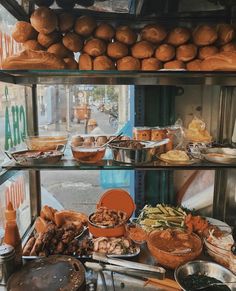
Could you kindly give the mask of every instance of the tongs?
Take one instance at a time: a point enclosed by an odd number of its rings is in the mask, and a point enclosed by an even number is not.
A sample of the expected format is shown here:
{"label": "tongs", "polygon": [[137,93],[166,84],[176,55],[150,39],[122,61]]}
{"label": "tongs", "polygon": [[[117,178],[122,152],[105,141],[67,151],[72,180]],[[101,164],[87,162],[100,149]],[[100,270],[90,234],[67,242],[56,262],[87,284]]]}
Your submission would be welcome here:
{"label": "tongs", "polygon": [[161,267],[146,265],[148,264],[138,263],[134,262],[115,258],[110,258],[103,254],[94,252],[92,256],[93,260],[98,261],[100,262],[98,263],[90,262],[86,262],[85,265],[89,268],[99,272],[101,271],[105,271],[105,270],[124,274],[138,277],[147,278],[151,278],[164,279],[165,277],[165,269]]}

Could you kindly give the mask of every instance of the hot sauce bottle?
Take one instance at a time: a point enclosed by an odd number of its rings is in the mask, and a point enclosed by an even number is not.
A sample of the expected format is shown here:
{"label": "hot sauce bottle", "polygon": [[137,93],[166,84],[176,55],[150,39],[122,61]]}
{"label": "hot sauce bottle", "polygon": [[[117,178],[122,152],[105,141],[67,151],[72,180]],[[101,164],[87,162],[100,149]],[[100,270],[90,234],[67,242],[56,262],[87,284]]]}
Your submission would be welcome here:
{"label": "hot sauce bottle", "polygon": [[22,263],[22,248],[21,239],[18,227],[16,221],[16,211],[13,207],[12,203],[10,202],[9,202],[5,211],[5,215],[6,223],[5,228],[4,243],[10,245],[15,249],[16,267],[20,267]]}

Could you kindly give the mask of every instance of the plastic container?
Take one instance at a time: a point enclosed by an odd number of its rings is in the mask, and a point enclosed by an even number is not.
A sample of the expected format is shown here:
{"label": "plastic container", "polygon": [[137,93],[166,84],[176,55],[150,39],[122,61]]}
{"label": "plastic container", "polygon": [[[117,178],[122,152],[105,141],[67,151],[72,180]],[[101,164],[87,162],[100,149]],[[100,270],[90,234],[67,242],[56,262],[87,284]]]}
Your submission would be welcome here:
{"label": "plastic container", "polygon": [[231,252],[231,248],[233,244],[232,232],[230,227],[228,226],[220,226],[219,229],[224,233],[220,240],[211,240],[211,236],[205,237],[204,238],[204,242],[205,248],[208,254],[213,260],[222,265],[228,268],[229,268],[230,262]]}
{"label": "plastic container", "polygon": [[[103,194],[100,200],[97,205],[97,208],[104,207],[115,210],[119,211],[120,210],[126,213],[127,215],[127,221],[132,215],[132,214],[136,207],[132,198],[128,192],[122,189],[110,189]],[[92,222],[90,220],[92,213],[89,217],[89,222],[88,225],[90,233],[95,237],[117,237],[122,236],[124,235],[126,231],[125,227],[125,223],[121,225],[110,227],[102,226],[98,226]]]}
{"label": "plastic container", "polygon": [[150,141],[151,139],[151,128],[147,127],[135,127],[133,130],[133,136],[134,140],[145,141]]}

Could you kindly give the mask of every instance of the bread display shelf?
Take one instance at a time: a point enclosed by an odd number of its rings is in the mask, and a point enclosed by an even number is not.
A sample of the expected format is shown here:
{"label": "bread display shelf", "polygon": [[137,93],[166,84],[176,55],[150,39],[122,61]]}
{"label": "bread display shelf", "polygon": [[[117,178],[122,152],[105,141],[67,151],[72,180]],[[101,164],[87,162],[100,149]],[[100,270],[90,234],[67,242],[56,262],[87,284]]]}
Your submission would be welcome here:
{"label": "bread display shelf", "polygon": [[38,84],[52,85],[59,84],[98,84],[121,85],[196,85],[223,85],[228,86],[235,85],[236,79],[236,72],[226,72],[222,71],[212,72],[192,72],[181,70],[183,71],[173,71],[163,70],[154,72],[142,71],[90,71],[68,70],[47,70],[49,71],[41,70],[0,70],[0,81],[15,84],[27,85]]}
{"label": "bread display shelf", "polygon": [[96,164],[81,164],[77,162],[70,157],[64,157],[61,161],[55,164],[49,164],[45,165],[45,164],[40,165],[40,164],[33,166],[22,166],[17,164],[13,162],[9,162],[2,166],[3,169],[14,171],[17,170],[27,170],[31,169],[40,170],[61,170],[59,169],[68,170],[133,170],[131,169],[140,170],[181,170],[185,169],[194,170],[208,170],[221,169],[236,168],[236,164],[227,164],[213,163],[206,161],[201,162],[188,165],[169,164],[161,161],[156,161],[140,165],[136,165],[120,163],[109,160],[103,160]]}

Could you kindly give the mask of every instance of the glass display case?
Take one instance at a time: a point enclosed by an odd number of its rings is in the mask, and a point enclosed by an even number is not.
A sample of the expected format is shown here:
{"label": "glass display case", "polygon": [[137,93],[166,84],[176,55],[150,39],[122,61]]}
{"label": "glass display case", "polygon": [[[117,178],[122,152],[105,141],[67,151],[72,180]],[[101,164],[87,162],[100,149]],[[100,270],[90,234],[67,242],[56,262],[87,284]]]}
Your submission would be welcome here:
{"label": "glass display case", "polygon": [[[216,145],[223,145],[235,149],[234,135],[236,115],[236,100],[235,95],[236,71],[197,71],[177,70],[135,71],[101,70],[8,70],[0,69],[0,148],[0,208],[4,209],[8,199],[18,201],[13,192],[23,203],[16,204],[21,234],[26,237],[40,212],[42,206],[46,204],[58,209],[69,208],[89,214],[95,208],[100,196],[93,193],[104,191],[106,182],[112,188],[125,188],[131,193],[136,205],[136,216],[146,204],[181,204],[187,208],[196,209],[200,214],[224,221],[233,227],[236,222],[236,197],[235,186],[236,162],[228,163],[218,163],[201,159],[189,164],[171,164],[157,158],[153,161],[142,164],[127,164],[115,161],[109,152],[101,162],[89,164],[78,163],[74,158],[68,144],[62,158],[58,163],[39,163],[21,165],[4,154],[25,149],[25,139],[29,136],[66,132],[70,146],[73,134],[87,135],[88,119],[97,118],[108,137],[124,131],[132,138],[132,127],[166,127],[174,124],[180,118],[185,129],[195,115],[205,121]],[[117,26],[127,25],[138,31],[145,25],[156,22],[160,23],[169,29],[174,26],[194,27],[198,24],[207,23],[214,25],[235,22],[235,5],[226,1],[187,1],[135,1],[123,1],[125,5],[119,6],[117,1],[94,1],[90,8],[76,4],[72,11],[76,17],[86,14],[92,15],[98,22],[105,21]],[[11,1],[1,1],[0,9],[1,51],[0,66],[4,58],[21,50],[22,46],[11,39],[10,31],[17,20],[29,21],[30,12],[34,10],[34,1]],[[85,103],[90,107],[89,118],[77,117],[75,107]],[[63,10],[55,4],[51,7],[59,14]],[[146,262],[145,249],[139,259]],[[4,218],[0,217],[0,228],[4,227]],[[120,278],[117,274],[115,281],[120,283]],[[19,190],[10,191],[11,187]]]}

